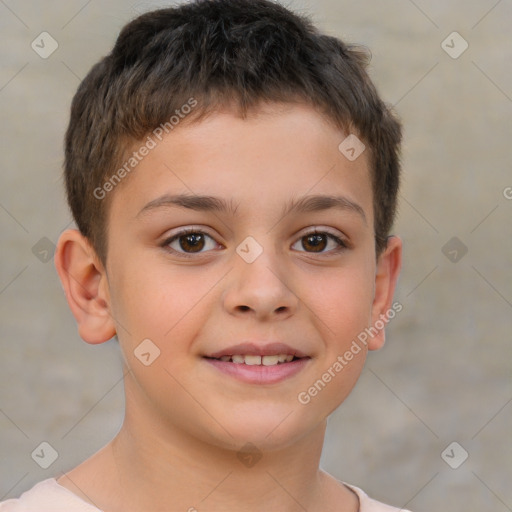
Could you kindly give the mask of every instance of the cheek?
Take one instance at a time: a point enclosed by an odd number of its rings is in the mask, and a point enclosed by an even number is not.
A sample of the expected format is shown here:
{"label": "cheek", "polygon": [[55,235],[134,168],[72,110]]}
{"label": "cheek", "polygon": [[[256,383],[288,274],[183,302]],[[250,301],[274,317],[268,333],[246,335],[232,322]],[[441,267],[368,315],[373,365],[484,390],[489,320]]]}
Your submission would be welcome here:
{"label": "cheek", "polygon": [[120,327],[125,329],[125,340],[131,337],[130,345],[136,344],[146,338],[153,340],[164,353],[179,347],[172,341],[178,339],[188,340],[203,322],[202,313],[211,299],[209,292],[220,278],[212,273],[199,275],[186,267],[176,268],[171,271],[169,266],[153,263],[143,267],[132,264],[128,264],[116,271],[113,280],[112,312]]}
{"label": "cheek", "polygon": [[372,270],[368,268],[357,269],[352,267],[351,269],[343,269],[336,273],[332,272],[324,277],[317,276],[314,287],[310,287],[307,296],[304,301],[316,314],[318,318],[318,327],[325,335],[325,339],[330,341],[336,345],[343,345],[350,341],[369,325],[374,288],[372,279],[370,278]]}

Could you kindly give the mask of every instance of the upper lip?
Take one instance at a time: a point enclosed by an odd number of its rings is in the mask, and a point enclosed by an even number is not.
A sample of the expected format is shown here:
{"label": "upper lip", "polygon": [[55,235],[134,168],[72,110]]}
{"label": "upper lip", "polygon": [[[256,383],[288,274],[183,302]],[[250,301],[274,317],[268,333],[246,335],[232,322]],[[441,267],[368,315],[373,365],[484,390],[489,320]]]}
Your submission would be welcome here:
{"label": "upper lip", "polygon": [[219,358],[223,356],[242,355],[258,355],[262,356],[269,355],[281,355],[279,354],[293,355],[299,358],[306,357],[310,357],[301,351],[286,344],[278,342],[273,342],[271,343],[260,344],[252,343],[243,343],[231,346],[219,351],[207,355],[206,357]]}

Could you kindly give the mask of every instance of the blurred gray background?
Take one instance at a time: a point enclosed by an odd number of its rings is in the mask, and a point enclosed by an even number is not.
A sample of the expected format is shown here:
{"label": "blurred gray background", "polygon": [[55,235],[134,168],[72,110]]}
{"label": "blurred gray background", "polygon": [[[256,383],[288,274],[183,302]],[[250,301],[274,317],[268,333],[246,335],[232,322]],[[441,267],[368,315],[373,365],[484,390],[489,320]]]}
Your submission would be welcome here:
{"label": "blurred gray background", "polygon": [[[512,111],[512,1],[417,0],[361,1],[336,0],[294,1],[286,4],[299,11],[312,13],[317,24],[329,33],[370,47],[373,54],[371,74],[385,100],[394,105],[405,123],[404,174],[396,232],[405,240],[404,265],[396,296],[405,309],[389,324],[385,349],[371,354],[362,376],[351,396],[330,418],[321,466],[336,477],[359,486],[376,499],[419,512],[437,510],[512,511],[511,377],[512,277],[512,171],[511,167]],[[0,273],[1,341],[0,372],[0,500],[17,496],[37,482],[71,468],[106,444],[120,428],[124,408],[120,355],[114,342],[92,347],[80,340],[53,265],[52,252],[61,230],[72,224],[65,203],[61,176],[62,143],[71,97],[90,67],[110,49],[121,27],[138,13],[170,3],[85,0],[54,1],[0,0],[0,53],[1,165],[0,220],[2,255]],[[53,445],[60,457],[45,471],[30,456],[43,440]]]}

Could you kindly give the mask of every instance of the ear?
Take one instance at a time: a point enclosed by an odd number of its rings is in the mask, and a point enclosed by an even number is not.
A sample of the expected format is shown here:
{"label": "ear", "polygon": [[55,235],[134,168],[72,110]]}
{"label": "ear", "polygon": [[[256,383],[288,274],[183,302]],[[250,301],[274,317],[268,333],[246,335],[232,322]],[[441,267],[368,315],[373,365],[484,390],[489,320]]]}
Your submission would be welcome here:
{"label": "ear", "polygon": [[386,248],[378,258],[375,279],[375,289],[374,298],[372,306],[372,317],[370,330],[373,336],[368,338],[368,346],[369,350],[378,350],[385,344],[385,326],[389,321],[401,309],[392,308],[392,301],[402,262],[402,242],[400,238],[396,236],[389,236]]}
{"label": "ear", "polygon": [[104,342],[112,338],[116,333],[115,324],[110,312],[110,298],[107,278],[105,270],[90,243],[78,230],[70,229],[62,232],[57,245],[55,255],[55,265],[67,298],[69,306],[77,322],[79,335],[86,343],[96,344]]}

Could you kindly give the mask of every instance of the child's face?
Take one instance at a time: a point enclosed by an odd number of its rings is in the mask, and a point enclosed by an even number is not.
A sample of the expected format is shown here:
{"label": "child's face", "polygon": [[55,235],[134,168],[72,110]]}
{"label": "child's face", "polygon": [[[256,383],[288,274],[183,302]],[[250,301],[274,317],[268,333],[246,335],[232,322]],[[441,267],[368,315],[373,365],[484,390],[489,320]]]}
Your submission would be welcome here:
{"label": "child's face", "polygon": [[[352,163],[337,148],[346,135],[333,128],[316,112],[305,105],[271,106],[257,116],[243,120],[227,112],[216,114],[198,123],[179,126],[151,151],[114,193],[109,218],[107,271],[109,305],[126,362],[131,372],[126,378],[127,412],[140,421],[180,430],[219,446],[239,447],[249,441],[260,447],[283,446],[313,430],[346,398],[360,374],[366,355],[365,346],[306,403],[305,393],[351,346],[354,339],[389,307],[389,279],[379,282],[374,242],[372,192],[366,151]],[[220,370],[234,368],[235,362],[213,363],[204,357],[245,341],[261,345],[280,342],[307,355],[298,372],[279,381],[250,382]],[[170,205],[167,195],[212,196],[229,204],[235,211],[203,210]],[[342,207],[284,213],[292,202],[314,195],[343,197]],[[147,367],[133,353],[146,338],[159,348],[161,354]],[[166,244],[167,240],[186,228],[200,233],[179,238]],[[368,349],[379,348],[382,338],[369,339]],[[150,344],[145,356],[141,359],[152,360],[156,353]],[[348,246],[343,248],[325,232],[339,238]],[[247,371],[262,371],[246,365]]]}

